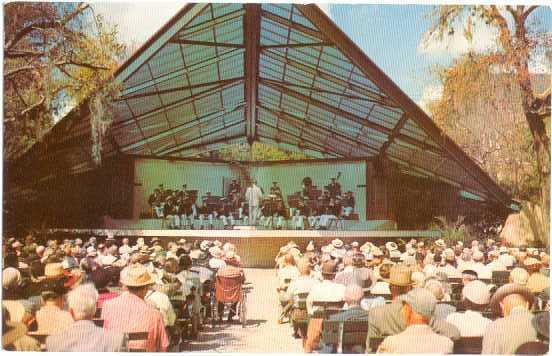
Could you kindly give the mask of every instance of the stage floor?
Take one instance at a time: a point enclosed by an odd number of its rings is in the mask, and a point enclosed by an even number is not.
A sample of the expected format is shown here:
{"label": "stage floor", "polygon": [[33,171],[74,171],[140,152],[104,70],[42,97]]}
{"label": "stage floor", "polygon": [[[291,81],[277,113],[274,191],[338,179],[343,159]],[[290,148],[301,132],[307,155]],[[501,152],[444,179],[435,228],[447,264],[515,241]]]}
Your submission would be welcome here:
{"label": "stage floor", "polygon": [[139,237],[143,237],[147,241],[154,237],[159,237],[164,244],[170,241],[176,241],[183,238],[189,241],[218,240],[223,243],[228,241],[235,244],[242,261],[244,267],[270,268],[274,266],[274,258],[278,254],[280,247],[292,240],[303,250],[312,239],[317,247],[330,243],[333,239],[338,238],[347,243],[356,241],[362,244],[367,241],[380,244],[390,241],[394,241],[400,238],[404,240],[412,238],[440,238],[440,231],[402,230],[370,231],[352,231],[304,230],[149,230],[127,229],[51,229],[52,233],[64,235],[83,235],[83,239],[91,236],[104,237],[111,233],[117,240],[127,237],[131,240],[131,244]]}
{"label": "stage floor", "polygon": [[[166,224],[164,227],[162,219],[113,219],[106,217],[103,222],[103,227],[109,229],[131,229],[154,230],[162,230],[167,229]],[[342,220],[343,225],[339,230],[352,231],[363,231],[386,230],[395,230],[396,226],[394,222],[389,220]],[[221,219],[214,219],[214,230],[223,230],[224,228]],[[200,225],[200,221],[196,218],[194,224],[195,229],[199,229]],[[274,230],[260,226],[257,226],[257,230]],[[236,227],[245,226],[240,221],[236,221]],[[332,230],[336,230],[336,225],[332,224]],[[203,223],[207,224],[207,220]],[[292,223],[288,221],[290,225]]]}

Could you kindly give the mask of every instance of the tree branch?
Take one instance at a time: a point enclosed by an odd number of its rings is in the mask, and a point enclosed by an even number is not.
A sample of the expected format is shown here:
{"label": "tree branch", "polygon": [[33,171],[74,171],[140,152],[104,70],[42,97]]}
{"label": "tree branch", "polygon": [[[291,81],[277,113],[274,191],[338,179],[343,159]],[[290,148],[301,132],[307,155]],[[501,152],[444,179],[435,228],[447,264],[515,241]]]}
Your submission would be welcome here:
{"label": "tree branch", "polygon": [[44,29],[54,29],[58,27],[64,27],[67,23],[86,10],[90,6],[84,3],[80,3],[75,11],[71,13],[66,15],[62,20],[49,21],[45,21],[40,23],[31,24],[25,27],[24,27],[15,34],[13,39],[7,42],[4,51],[6,53],[18,44],[20,40],[30,33],[35,30]]}
{"label": "tree branch", "polygon": [[538,5],[532,5],[534,6],[529,6],[521,16],[523,23],[531,13],[539,7]]}
{"label": "tree branch", "polygon": [[14,58],[33,57],[37,57],[42,56],[46,53],[42,52],[35,51],[29,50],[13,50],[9,51],[6,51],[4,54],[5,58]]}

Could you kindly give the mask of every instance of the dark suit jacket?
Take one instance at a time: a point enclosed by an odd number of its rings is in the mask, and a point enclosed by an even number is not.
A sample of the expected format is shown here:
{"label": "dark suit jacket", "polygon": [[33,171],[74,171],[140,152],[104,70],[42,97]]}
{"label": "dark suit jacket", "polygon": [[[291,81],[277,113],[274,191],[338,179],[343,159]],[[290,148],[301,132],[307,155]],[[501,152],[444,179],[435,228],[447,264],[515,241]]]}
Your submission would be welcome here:
{"label": "dark suit jacket", "polygon": [[[368,324],[369,322],[368,334],[366,342],[366,351],[369,352],[370,350],[370,338],[386,336],[398,334],[406,329],[406,324],[402,315],[402,304],[398,302],[393,302],[393,303],[371,309],[368,313]],[[460,332],[455,326],[443,320],[432,318],[429,325],[436,333],[448,337],[454,341],[460,338]],[[376,350],[371,350],[373,353]]]}

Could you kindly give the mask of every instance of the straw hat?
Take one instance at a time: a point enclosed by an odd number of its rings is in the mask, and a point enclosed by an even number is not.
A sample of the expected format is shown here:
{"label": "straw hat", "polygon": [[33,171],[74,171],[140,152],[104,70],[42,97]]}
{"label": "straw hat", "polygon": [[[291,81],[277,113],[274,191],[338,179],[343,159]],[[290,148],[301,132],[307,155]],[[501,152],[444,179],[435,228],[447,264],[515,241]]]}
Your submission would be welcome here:
{"label": "straw hat", "polygon": [[372,248],[374,245],[370,242],[366,242],[360,247],[360,251],[365,252],[370,252]]}
{"label": "straw hat", "polygon": [[524,265],[528,267],[531,266],[536,265],[540,265],[540,261],[533,257],[528,257],[530,258],[526,258],[523,263],[524,263]]}
{"label": "straw hat", "polygon": [[186,242],[187,241],[183,238],[181,238],[178,242],[178,244],[185,244]]}
{"label": "straw hat", "polygon": [[446,247],[446,245],[443,239],[439,239],[435,241],[435,245],[436,245],[440,247]]}
{"label": "straw hat", "polygon": [[409,286],[413,284],[412,277],[411,279],[412,272],[411,268],[403,265],[393,265],[390,270],[390,278],[385,280],[390,284],[398,286]]}
{"label": "straw hat", "polygon": [[151,276],[146,267],[141,264],[134,264],[124,268],[121,272],[121,276],[120,280],[123,285],[133,287],[140,287],[150,285],[154,283],[154,281]]}
{"label": "straw hat", "polygon": [[527,287],[511,283],[510,284],[506,284],[498,288],[492,296],[489,303],[491,308],[496,314],[500,314],[500,308],[499,303],[507,296],[513,294],[520,294],[529,304],[529,308],[534,304],[535,297],[532,293]]}
{"label": "straw hat", "polygon": [[63,277],[64,275],[64,271],[63,267],[61,263],[49,263],[45,265],[45,269],[44,276],[47,278],[56,278]]}

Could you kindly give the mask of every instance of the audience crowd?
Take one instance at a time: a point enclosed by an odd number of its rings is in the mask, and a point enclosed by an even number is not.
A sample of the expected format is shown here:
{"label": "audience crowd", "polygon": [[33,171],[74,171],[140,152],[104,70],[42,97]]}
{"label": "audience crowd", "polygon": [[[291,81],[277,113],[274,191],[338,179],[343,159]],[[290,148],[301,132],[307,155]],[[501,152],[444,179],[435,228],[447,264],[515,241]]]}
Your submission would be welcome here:
{"label": "audience crowd", "polygon": [[[294,337],[302,337],[305,352],[445,353],[511,354],[522,352],[534,354],[544,353],[548,351],[549,307],[549,254],[543,250],[526,247],[512,248],[491,239],[448,243],[441,239],[413,239],[400,245],[392,241],[380,246],[367,242],[361,245],[357,241],[347,245],[338,238],[330,243],[317,248],[312,240],[303,251],[293,241],[282,247],[275,259],[279,282],[277,289],[282,309],[279,324],[290,320]],[[341,337],[336,339],[332,326],[342,321]],[[359,326],[351,329],[347,324]]]}
{"label": "audience crowd", "polygon": [[[214,295],[214,280],[217,275],[237,275],[241,282],[244,278],[240,265],[240,258],[233,244],[216,241],[196,241],[192,243],[183,239],[162,245],[159,239],[153,237],[148,244],[141,237],[133,244],[126,238],[116,240],[112,235],[102,239],[91,236],[86,242],[79,238],[73,239],[41,241],[31,234],[21,241],[11,238],[3,240],[2,304],[3,332],[3,348],[7,350],[26,351],[145,351],[149,352],[173,350],[181,345],[185,339],[195,338],[207,319],[222,319],[226,308],[220,297]],[[232,322],[236,308],[235,302],[228,312],[228,322]]]}

